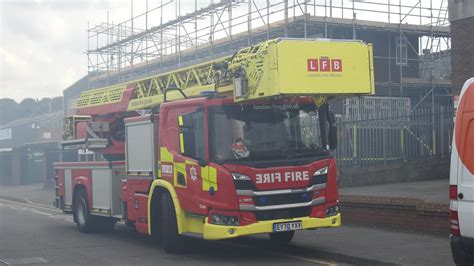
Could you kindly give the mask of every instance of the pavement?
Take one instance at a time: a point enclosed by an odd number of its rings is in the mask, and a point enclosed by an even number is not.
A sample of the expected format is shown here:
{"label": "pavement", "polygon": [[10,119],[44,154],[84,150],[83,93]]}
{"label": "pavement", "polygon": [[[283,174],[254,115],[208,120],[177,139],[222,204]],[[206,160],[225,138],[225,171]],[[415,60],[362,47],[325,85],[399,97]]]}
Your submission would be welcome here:
{"label": "pavement", "polygon": [[[269,241],[267,236],[258,236],[222,241],[206,241],[198,239],[187,239],[183,254],[173,255],[164,253],[161,248],[157,247],[149,237],[137,234],[120,223],[114,232],[109,234],[80,234],[72,222],[72,217],[50,207],[54,193],[52,189],[45,189],[40,185],[13,187],[0,187],[0,260],[0,264],[32,262],[40,264],[65,265],[78,264],[103,265],[130,264],[134,265],[163,264],[260,264],[277,264],[356,265],[453,265],[448,236],[436,236],[386,230],[374,228],[344,225],[340,228],[297,232],[291,246],[279,246]],[[364,193],[364,189],[379,195],[386,195],[383,191],[391,191],[391,188],[382,189],[378,186],[341,189],[341,193],[348,191],[356,193]],[[423,185],[419,184],[410,196],[423,191]],[[442,181],[431,184],[441,189]],[[401,189],[411,184],[400,184]]]}
{"label": "pavement", "polygon": [[429,203],[442,203],[449,204],[449,179],[441,179],[439,180],[433,180],[413,182],[394,183],[379,185],[352,187],[339,188],[340,195],[360,195],[367,196],[390,197],[410,198],[423,200]]}

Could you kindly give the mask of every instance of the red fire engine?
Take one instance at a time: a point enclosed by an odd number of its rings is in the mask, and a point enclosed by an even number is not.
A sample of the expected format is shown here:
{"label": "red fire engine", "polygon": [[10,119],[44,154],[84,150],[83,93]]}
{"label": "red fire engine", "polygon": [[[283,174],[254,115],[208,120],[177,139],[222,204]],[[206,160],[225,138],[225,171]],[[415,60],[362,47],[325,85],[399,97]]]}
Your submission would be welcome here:
{"label": "red fire engine", "polygon": [[243,49],[231,56],[122,84],[83,92],[76,104],[76,114],[65,119],[63,148],[93,151],[94,161],[55,163],[56,196],[55,206],[72,215],[80,232],[94,232],[113,229],[118,220],[135,228],[137,232],[151,235],[161,242],[166,252],[176,251],[183,236],[193,236],[211,240],[230,238],[254,234],[269,233],[271,240],[287,242],[291,241],[296,230],[341,226],[341,219],[338,207],[337,172],[335,160],[330,153],[337,145],[335,117],[329,108],[329,101],[333,96],[365,95],[374,94],[372,47],[360,41],[338,40],[276,39]]}

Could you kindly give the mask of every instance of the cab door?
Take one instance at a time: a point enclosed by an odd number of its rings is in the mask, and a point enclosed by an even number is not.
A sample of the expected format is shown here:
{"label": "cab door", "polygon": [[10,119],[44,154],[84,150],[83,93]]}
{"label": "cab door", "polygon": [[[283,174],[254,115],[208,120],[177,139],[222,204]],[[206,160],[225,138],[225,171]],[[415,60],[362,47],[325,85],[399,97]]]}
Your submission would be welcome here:
{"label": "cab door", "polygon": [[203,215],[207,215],[209,196],[207,191],[203,189],[206,179],[209,174],[209,168],[205,166],[207,161],[207,119],[206,110],[201,107],[191,112],[184,113],[178,116],[178,124],[180,128],[179,136],[180,152],[176,156],[175,168],[176,172],[175,186],[178,194],[181,200],[181,204],[184,210],[191,213]]}
{"label": "cab door", "polygon": [[456,128],[456,144],[459,156],[458,167],[458,207],[459,223],[462,235],[466,237],[474,237],[474,83],[465,91],[461,100],[457,115]]}

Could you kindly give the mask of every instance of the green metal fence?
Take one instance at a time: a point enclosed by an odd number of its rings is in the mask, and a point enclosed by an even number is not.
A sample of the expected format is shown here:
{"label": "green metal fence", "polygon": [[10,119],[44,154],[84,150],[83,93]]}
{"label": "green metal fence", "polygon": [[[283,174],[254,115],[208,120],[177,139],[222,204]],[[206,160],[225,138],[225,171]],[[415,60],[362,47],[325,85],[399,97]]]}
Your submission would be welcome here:
{"label": "green metal fence", "polygon": [[453,129],[453,112],[451,108],[447,107],[438,107],[434,108],[419,108],[413,111],[408,116],[389,117],[365,120],[351,121],[338,121],[338,134],[339,144],[338,148],[335,152],[339,167],[375,166],[409,161],[408,160],[436,158],[449,156]]}

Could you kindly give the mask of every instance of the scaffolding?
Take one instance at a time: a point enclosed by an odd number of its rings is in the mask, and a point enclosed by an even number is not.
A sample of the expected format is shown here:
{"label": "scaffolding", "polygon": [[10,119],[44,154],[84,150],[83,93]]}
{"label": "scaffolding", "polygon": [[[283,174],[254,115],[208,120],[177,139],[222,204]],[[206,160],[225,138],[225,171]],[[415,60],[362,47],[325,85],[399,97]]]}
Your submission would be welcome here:
{"label": "scaffolding", "polygon": [[[403,96],[407,93],[413,93],[412,87],[417,87],[418,100],[413,103],[412,109],[425,105],[428,99],[435,105],[435,96],[450,96],[450,62],[445,58],[450,49],[450,34],[447,7],[447,0],[385,0],[381,1],[310,0],[227,0],[203,2],[196,0],[161,0],[157,6],[149,8],[147,0],[144,12],[137,15],[133,13],[133,0],[131,0],[130,19],[116,24],[110,23],[108,13],[106,22],[88,28],[88,48],[86,52],[88,59],[88,89],[106,86],[129,81],[232,54],[239,49],[268,39],[280,37],[315,38],[334,38],[357,39],[359,31],[365,29],[388,32],[397,38],[395,53],[374,55],[375,60],[386,60],[390,66],[394,61],[399,70],[399,77],[394,77],[392,68],[388,68],[388,81],[376,81],[379,88],[387,87],[388,96]],[[420,73],[419,77],[404,77],[405,67],[416,63]],[[417,43],[409,42],[411,34],[417,34]],[[407,57],[411,53],[416,54],[416,58]]]}

